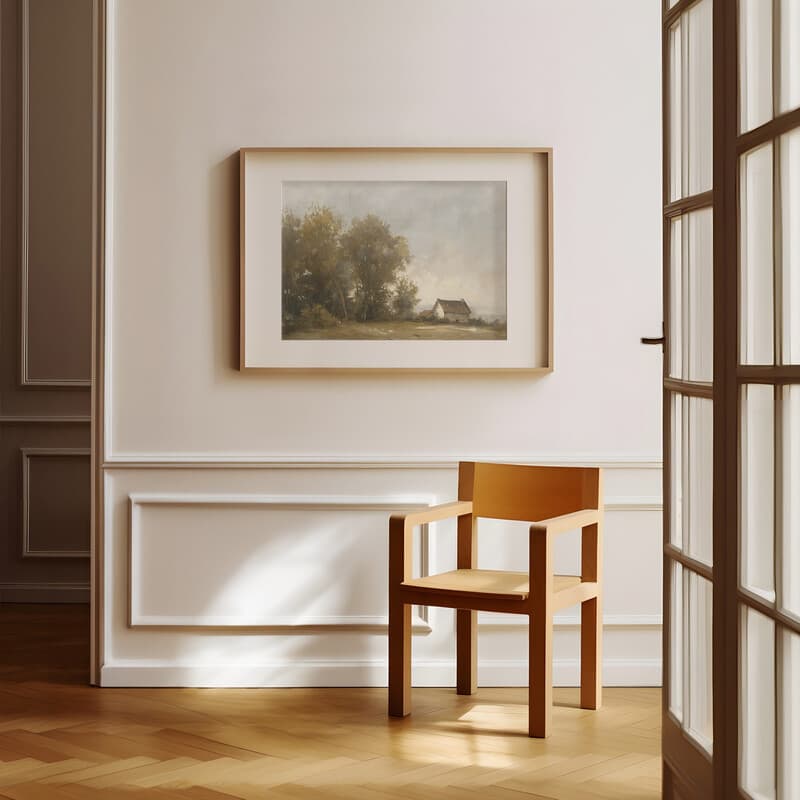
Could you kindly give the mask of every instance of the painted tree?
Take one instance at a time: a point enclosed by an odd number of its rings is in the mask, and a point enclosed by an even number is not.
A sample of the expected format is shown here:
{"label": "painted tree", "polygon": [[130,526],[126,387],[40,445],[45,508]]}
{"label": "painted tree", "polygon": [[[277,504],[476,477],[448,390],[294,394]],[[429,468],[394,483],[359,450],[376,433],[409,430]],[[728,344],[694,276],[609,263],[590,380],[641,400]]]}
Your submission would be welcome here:
{"label": "painted tree", "polygon": [[388,224],[373,214],[353,220],[345,232],[341,218],[326,206],[312,206],[302,218],[292,212],[284,212],[282,226],[282,308],[284,329],[318,327],[321,319],[332,325],[337,320],[351,319],[362,322],[396,318],[411,319],[418,301],[418,286],[404,273],[411,254],[405,237],[393,234]]}
{"label": "painted tree", "polygon": [[408,319],[413,318],[416,306],[419,302],[418,295],[418,286],[405,274],[401,274],[396,281],[394,288],[394,294],[392,300],[392,307],[393,315],[399,319]]}
{"label": "painted tree", "polygon": [[284,319],[297,319],[305,309],[320,307],[339,320],[348,318],[348,298],[350,291],[349,267],[343,259],[340,238],[342,230],[342,219],[325,206],[315,206],[310,209],[301,221],[294,213],[284,213],[282,237],[283,307]]}
{"label": "painted tree", "polygon": [[303,309],[307,304],[307,289],[304,273],[304,268],[300,258],[301,244],[301,232],[302,220],[296,215],[290,212],[284,212],[282,222],[282,312],[284,323],[289,323],[298,318]]}
{"label": "painted tree", "polygon": [[354,314],[354,318],[360,321],[371,321],[391,318],[393,314],[394,288],[406,268],[410,255],[408,243],[405,237],[393,234],[388,224],[373,214],[353,220],[349,229],[340,237],[344,258],[351,268]]}

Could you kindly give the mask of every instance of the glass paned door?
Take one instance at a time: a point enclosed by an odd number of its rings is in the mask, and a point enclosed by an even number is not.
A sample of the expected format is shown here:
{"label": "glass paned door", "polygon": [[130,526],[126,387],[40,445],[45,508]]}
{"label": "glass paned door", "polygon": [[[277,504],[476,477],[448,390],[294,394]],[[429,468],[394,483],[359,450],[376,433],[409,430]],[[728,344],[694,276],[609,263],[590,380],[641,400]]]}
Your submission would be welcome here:
{"label": "glass paned door", "polygon": [[664,548],[665,680],[666,694],[664,724],[665,797],[691,797],[692,787],[702,789],[710,798],[713,784],[714,733],[713,636],[714,571],[713,546],[714,310],[713,103],[712,36],[714,3],[721,0],[665,3],[663,37],[664,114],[664,180],[665,350],[664,371],[665,527]]}
{"label": "glass paned door", "polygon": [[735,151],[739,176],[738,232],[739,296],[738,321],[739,355],[736,367],[736,388],[739,398],[739,477],[738,572],[733,602],[738,606],[739,684],[737,688],[739,767],[735,785],[738,796],[763,800],[791,800],[800,797],[800,676],[797,665],[800,654],[800,440],[800,110],[800,0],[738,0],[738,99],[741,115]]}
{"label": "glass paned door", "polygon": [[664,304],[665,308],[664,433],[664,798],[690,800],[800,800],[800,0],[663,0],[664,188]]}

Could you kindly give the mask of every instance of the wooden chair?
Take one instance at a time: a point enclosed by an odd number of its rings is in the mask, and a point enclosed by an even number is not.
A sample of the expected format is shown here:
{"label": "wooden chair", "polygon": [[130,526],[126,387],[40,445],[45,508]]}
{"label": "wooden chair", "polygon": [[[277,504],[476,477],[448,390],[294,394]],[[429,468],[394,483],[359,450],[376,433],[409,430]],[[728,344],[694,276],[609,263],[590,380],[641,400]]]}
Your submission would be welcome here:
{"label": "wooden chair", "polygon": [[[468,695],[475,692],[477,665],[476,619],[478,610],[522,614],[529,617],[529,737],[547,737],[552,707],[552,636],[554,612],[581,602],[581,708],[596,709],[601,705],[601,652],[602,476],[599,468],[526,466],[464,462],[459,464],[458,501],[390,518],[389,530],[389,715],[401,717],[411,713],[411,604],[457,608],[456,629],[457,693]],[[476,520],[482,518],[530,521],[529,573],[476,570],[477,549]],[[457,570],[420,578],[412,578],[412,534],[414,526],[457,516]],[[559,533],[582,528],[581,576],[553,575],[553,543]]]}

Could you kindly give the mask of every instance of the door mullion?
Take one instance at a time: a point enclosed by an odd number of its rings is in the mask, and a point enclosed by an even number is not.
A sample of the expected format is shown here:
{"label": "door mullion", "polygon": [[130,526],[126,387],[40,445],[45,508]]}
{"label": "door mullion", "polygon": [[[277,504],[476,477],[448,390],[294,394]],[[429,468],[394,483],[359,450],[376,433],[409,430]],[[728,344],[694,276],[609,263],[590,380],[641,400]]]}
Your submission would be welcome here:
{"label": "door mullion", "polygon": [[671,544],[665,545],[665,554],[671,559],[678,562],[687,569],[696,573],[710,582],[714,582],[714,572],[712,568],[688,555],[682,550]]}
{"label": "door mullion", "polygon": [[738,680],[739,647],[738,580],[738,516],[739,465],[738,386],[736,378],[739,340],[738,321],[739,294],[738,225],[738,167],[736,145],[739,119],[738,96],[738,12],[736,0],[713,0],[713,161],[714,217],[713,249],[714,302],[714,371],[713,526],[714,590],[713,608],[714,744],[714,797],[719,800],[738,797],[738,727],[739,713]]}
{"label": "door mullion", "polygon": [[664,384],[665,388],[672,392],[679,393],[686,396],[712,399],[714,394],[713,383],[690,382],[671,378],[664,378]]}
{"label": "door mullion", "polygon": [[737,593],[737,603],[746,605],[754,609],[763,615],[770,618],[777,624],[791,631],[800,635],[800,620],[789,614],[776,608],[773,604],[768,602],[744,588],[740,588]]}
{"label": "door mullion", "polygon": [[713,191],[710,190],[677,199],[671,202],[665,201],[664,212],[664,217],[671,218],[688,213],[688,212],[710,207],[713,205]]}

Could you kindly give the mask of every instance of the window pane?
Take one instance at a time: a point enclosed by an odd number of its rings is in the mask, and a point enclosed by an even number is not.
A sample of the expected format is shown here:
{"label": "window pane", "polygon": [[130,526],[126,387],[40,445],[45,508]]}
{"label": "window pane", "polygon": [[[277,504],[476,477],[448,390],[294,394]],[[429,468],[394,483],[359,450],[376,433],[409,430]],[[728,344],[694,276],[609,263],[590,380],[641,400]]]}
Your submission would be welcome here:
{"label": "window pane", "polygon": [[782,540],[783,548],[782,569],[782,606],[788,612],[800,618],[800,385],[788,385],[783,387],[783,399],[782,403],[783,419],[782,431],[783,445],[783,468],[782,483],[783,511]]}
{"label": "window pane", "polygon": [[678,378],[684,378],[683,363],[683,351],[685,339],[683,328],[684,311],[683,306],[684,285],[683,276],[684,255],[683,246],[684,215],[676,218],[671,222],[670,237],[670,305],[669,344],[670,376]]}
{"label": "window pane", "polygon": [[683,185],[683,125],[685,116],[683,106],[683,20],[679,19],[669,32],[669,143],[670,199],[674,200],[684,196]]}
{"label": "window pane", "polygon": [[712,586],[710,582],[695,573],[687,571],[688,576],[689,612],[688,661],[689,689],[687,730],[698,743],[711,753],[713,737],[713,721],[712,717],[713,697],[712,666]]}
{"label": "window pane", "polygon": [[712,502],[713,480],[713,402],[709,399],[682,396],[674,392],[671,396],[671,476],[670,542],[693,557],[712,566]]}
{"label": "window pane", "polygon": [[684,509],[683,500],[684,466],[683,462],[684,446],[684,439],[687,432],[684,425],[684,406],[687,400],[683,396],[673,393],[671,397],[671,450],[670,454],[671,468],[670,542],[678,548],[683,548],[683,523]]}
{"label": "window pane", "polygon": [[689,430],[687,439],[688,451],[687,465],[688,469],[688,479],[685,491],[688,501],[687,547],[689,555],[709,565],[712,565],[712,511],[713,467],[713,404],[711,400],[691,397],[688,401]]}
{"label": "window pane", "polygon": [[775,640],[774,623],[764,615],[745,607],[742,614],[741,699],[741,741],[740,780],[742,787],[758,800],[775,798]]}
{"label": "window pane", "polygon": [[712,34],[711,30],[712,0],[702,0],[684,13],[670,32],[669,40],[670,172],[670,198],[674,199],[710,190],[712,177]]}
{"label": "window pane", "polygon": [[671,224],[670,251],[670,374],[675,377],[693,381],[712,381],[713,375],[713,209],[707,208],[677,217]]}
{"label": "window pane", "polygon": [[782,629],[782,640],[780,674],[779,725],[779,797],[783,800],[800,797],[800,710],[800,637],[786,629]]}
{"label": "window pane", "polygon": [[[800,217],[800,129],[794,129],[779,139],[780,166],[780,209],[783,313],[783,357],[784,363],[800,364],[800,225],[798,221]],[[800,8],[800,0],[796,1]]]}
{"label": "window pane", "polygon": [[739,41],[740,55],[740,127],[742,132],[747,131],[770,120],[772,116],[772,2],[768,0],[740,0],[739,5],[740,12]]}
{"label": "window pane", "polygon": [[671,567],[670,596],[670,654],[669,709],[680,722],[683,718],[683,674],[684,670],[683,655],[683,641],[684,637],[683,624],[683,566],[677,562],[672,562]]}
{"label": "window pane", "polygon": [[689,372],[689,381],[711,381],[713,376],[713,217],[711,208],[688,214],[688,310],[687,328]]}
{"label": "window pane", "polygon": [[784,113],[800,106],[800,0],[780,0],[780,63],[779,67],[780,81],[779,112]]}
{"label": "window pane", "polygon": [[741,584],[770,601],[775,600],[774,583],[774,395],[772,386],[752,384],[744,387],[742,399],[742,426],[741,449],[742,456],[741,573]]}
{"label": "window pane", "polygon": [[712,186],[712,89],[713,85],[712,62],[712,0],[702,0],[687,11],[687,80],[686,84],[687,98],[687,118],[686,123],[688,151],[687,156],[688,189],[690,195],[709,190]]}
{"label": "window pane", "polygon": [[741,214],[741,361],[747,364],[772,364],[774,359],[773,268],[773,147],[771,143],[746,153],[742,158],[740,190]]}

